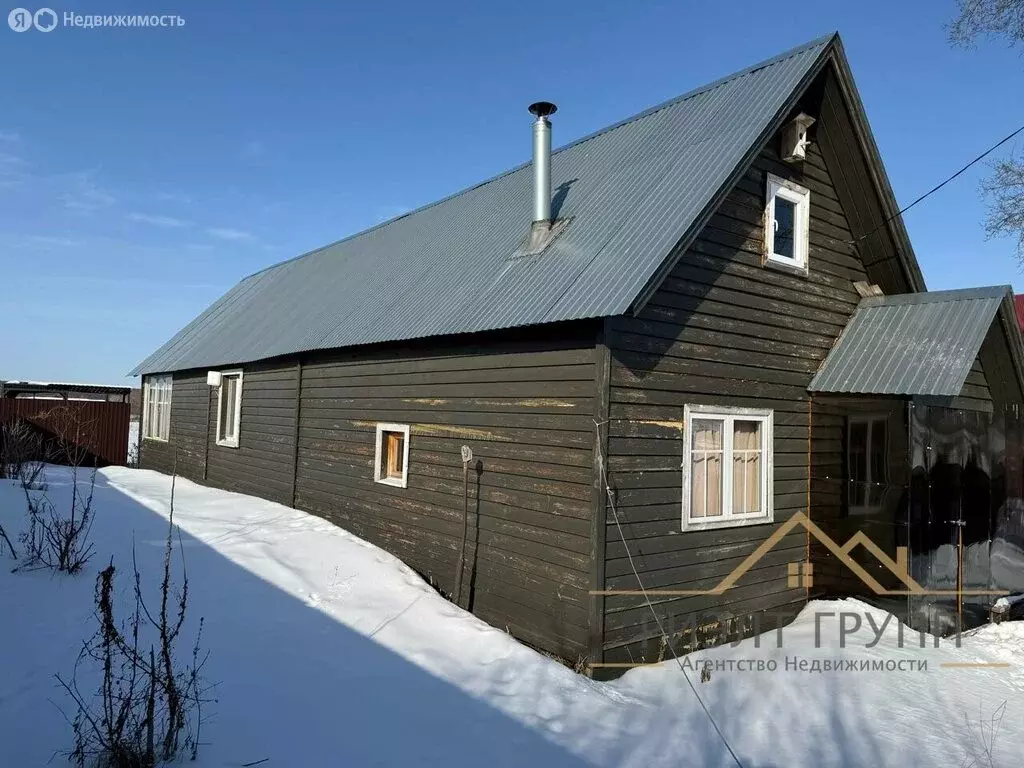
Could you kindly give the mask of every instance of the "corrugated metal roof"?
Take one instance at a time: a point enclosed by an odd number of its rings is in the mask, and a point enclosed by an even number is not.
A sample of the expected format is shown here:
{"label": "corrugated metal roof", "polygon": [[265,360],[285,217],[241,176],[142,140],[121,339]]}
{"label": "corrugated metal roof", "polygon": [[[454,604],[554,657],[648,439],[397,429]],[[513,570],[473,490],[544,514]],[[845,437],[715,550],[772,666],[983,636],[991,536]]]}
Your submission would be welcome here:
{"label": "corrugated metal roof", "polygon": [[993,287],[864,298],[809,386],[811,392],[952,396],[959,394],[1002,301],[1012,292],[1008,285]]}
{"label": "corrugated metal roof", "polygon": [[797,87],[819,66],[835,36],[827,36],[694,91],[553,152],[552,175],[556,216],[572,220],[564,232],[541,255],[511,259],[530,228],[531,166],[527,164],[453,196],[326,247],[251,275],[236,286],[132,371],[141,374],[246,362],[295,352],[621,314],[626,311],[674,247],[688,233],[757,140],[779,116]]}

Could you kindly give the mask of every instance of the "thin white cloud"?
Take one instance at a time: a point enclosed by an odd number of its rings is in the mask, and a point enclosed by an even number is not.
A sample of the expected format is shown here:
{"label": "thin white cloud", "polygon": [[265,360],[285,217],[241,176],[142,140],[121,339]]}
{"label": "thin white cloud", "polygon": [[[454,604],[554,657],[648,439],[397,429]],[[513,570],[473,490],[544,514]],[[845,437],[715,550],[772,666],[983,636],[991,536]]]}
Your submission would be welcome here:
{"label": "thin white cloud", "polygon": [[165,275],[158,278],[154,278],[143,276],[125,277],[117,276],[113,277],[92,275],[70,274],[66,275],[56,275],[48,278],[48,282],[69,282],[77,285],[84,283],[102,285],[137,286],[162,286],[173,285],[180,288],[208,290],[225,290],[226,286],[222,284],[203,282],[179,282]]}
{"label": "thin white cloud", "polygon": [[188,205],[194,202],[193,201],[192,197],[180,192],[163,192],[157,192],[153,198],[161,202],[168,202]]}
{"label": "thin white cloud", "polygon": [[94,170],[64,175],[64,189],[60,194],[60,198],[67,209],[86,213],[91,213],[110,206],[115,202],[115,198],[102,189],[94,180],[95,174]]}
{"label": "thin white cloud", "polygon": [[24,240],[27,244],[43,246],[76,247],[82,245],[84,241],[78,239],[47,235],[26,235]]}
{"label": "thin white cloud", "polygon": [[223,240],[233,242],[250,242],[255,240],[254,236],[248,232],[232,228],[217,227],[209,228],[206,232],[211,236]]}
{"label": "thin white cloud", "polygon": [[20,140],[21,136],[17,132],[0,130],[0,142],[16,142]]}
{"label": "thin white cloud", "polygon": [[129,220],[150,225],[167,228],[177,228],[191,226],[190,222],[169,216],[148,214],[134,212],[127,215]]}
{"label": "thin white cloud", "polygon": [[0,152],[0,189],[5,189],[18,187],[30,178],[30,174],[28,171],[28,163],[20,157],[9,153]]}

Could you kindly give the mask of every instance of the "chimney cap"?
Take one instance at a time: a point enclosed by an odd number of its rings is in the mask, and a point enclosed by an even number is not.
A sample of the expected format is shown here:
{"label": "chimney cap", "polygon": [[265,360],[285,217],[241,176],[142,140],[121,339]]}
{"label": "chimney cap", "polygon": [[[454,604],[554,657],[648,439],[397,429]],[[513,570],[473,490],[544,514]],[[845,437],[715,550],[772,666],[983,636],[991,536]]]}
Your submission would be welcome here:
{"label": "chimney cap", "polygon": [[543,101],[532,103],[528,108],[530,113],[533,114],[539,118],[554,114],[557,110],[557,106],[551,102]]}

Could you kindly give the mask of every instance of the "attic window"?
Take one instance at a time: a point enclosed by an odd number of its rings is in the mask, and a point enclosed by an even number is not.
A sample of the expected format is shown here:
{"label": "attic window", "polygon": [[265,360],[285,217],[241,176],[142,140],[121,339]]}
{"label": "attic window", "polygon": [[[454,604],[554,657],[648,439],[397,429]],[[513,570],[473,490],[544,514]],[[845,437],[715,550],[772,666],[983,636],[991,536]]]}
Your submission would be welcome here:
{"label": "attic window", "polygon": [[810,195],[809,190],[794,183],[769,174],[767,180],[764,238],[764,247],[767,265],[784,267],[806,275],[808,265],[808,250],[810,209],[809,205]]}
{"label": "attic window", "polygon": [[377,424],[376,433],[375,458],[375,482],[406,488],[408,479],[409,426],[405,425],[381,423]]}

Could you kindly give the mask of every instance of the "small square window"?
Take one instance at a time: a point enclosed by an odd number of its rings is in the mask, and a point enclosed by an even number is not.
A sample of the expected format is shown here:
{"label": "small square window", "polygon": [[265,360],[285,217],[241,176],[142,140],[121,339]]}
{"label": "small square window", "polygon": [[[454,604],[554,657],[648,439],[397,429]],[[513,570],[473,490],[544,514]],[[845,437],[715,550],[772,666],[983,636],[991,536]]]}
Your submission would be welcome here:
{"label": "small square window", "polygon": [[403,488],[407,487],[409,446],[409,426],[397,424],[378,424],[376,431],[375,462],[374,481]]}
{"label": "small square window", "polygon": [[809,208],[810,193],[807,189],[769,173],[767,183],[764,240],[764,246],[767,264],[786,268],[806,274],[808,263],[810,209]]}
{"label": "small square window", "polygon": [[772,411],[764,410],[686,406],[685,411],[683,502],[683,530],[714,528],[768,522],[773,519],[771,491],[772,483]]}
{"label": "small square window", "polygon": [[243,375],[241,371],[226,371],[221,373],[221,383],[218,389],[217,424],[217,432],[216,443],[221,446],[238,448],[239,442],[242,384]]}

